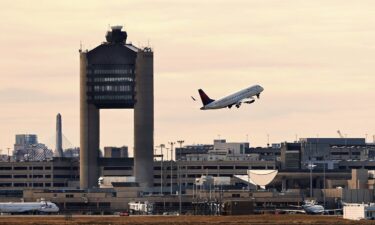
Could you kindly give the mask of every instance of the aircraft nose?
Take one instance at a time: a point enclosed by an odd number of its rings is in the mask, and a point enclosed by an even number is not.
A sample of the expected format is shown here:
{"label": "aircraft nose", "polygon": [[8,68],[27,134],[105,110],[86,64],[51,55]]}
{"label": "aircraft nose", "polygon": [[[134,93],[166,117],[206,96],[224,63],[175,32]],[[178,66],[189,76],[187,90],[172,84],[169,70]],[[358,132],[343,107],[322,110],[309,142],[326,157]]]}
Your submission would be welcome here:
{"label": "aircraft nose", "polygon": [[264,91],[264,88],[260,86],[259,85],[260,92]]}

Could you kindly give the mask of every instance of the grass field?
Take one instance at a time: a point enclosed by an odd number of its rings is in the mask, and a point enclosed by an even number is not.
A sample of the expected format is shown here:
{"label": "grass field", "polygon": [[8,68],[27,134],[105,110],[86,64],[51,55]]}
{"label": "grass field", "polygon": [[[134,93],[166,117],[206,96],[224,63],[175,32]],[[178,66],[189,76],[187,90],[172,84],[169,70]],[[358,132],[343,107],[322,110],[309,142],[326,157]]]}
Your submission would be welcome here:
{"label": "grass field", "polygon": [[26,225],[35,225],[52,224],[56,225],[65,224],[128,224],[143,225],[147,224],[166,225],[178,224],[179,225],[201,225],[215,224],[219,225],[234,224],[268,225],[307,225],[311,224],[316,225],[354,225],[375,224],[375,221],[351,221],[331,216],[320,216],[298,215],[254,215],[250,216],[132,216],[128,217],[110,216],[74,216],[70,218],[67,218],[63,216],[0,216],[0,224],[3,225],[19,224]]}

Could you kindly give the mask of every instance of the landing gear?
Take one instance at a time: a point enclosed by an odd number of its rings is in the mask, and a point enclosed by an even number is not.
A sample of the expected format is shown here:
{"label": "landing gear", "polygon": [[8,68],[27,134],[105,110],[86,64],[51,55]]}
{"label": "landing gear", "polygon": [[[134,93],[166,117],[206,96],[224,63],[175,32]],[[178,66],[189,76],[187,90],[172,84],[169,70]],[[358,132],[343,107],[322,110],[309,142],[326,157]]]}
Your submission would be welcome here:
{"label": "landing gear", "polygon": [[231,107],[234,105],[229,105],[228,108],[231,109]]}
{"label": "landing gear", "polygon": [[259,100],[260,97],[260,93],[256,95]]}
{"label": "landing gear", "polygon": [[237,108],[241,107],[239,106],[241,105],[236,105]]}

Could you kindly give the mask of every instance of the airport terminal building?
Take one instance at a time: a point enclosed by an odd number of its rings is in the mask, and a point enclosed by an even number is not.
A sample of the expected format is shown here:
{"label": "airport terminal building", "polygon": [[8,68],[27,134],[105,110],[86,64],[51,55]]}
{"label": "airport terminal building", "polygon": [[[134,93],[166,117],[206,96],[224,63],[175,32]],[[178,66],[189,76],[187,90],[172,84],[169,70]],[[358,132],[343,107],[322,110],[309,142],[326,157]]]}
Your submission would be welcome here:
{"label": "airport terminal building", "polygon": [[[327,160],[322,161],[327,167],[317,167],[311,172],[305,168],[302,161],[296,164],[296,154],[303,154],[300,150],[305,143],[283,143],[272,151],[268,148],[263,148],[267,154],[255,153],[261,151],[260,148],[252,148],[245,143],[227,143],[222,139],[219,145],[215,143],[199,154],[195,151],[176,161],[156,159],[152,162],[153,172],[153,187],[147,189],[141,188],[139,184],[131,180],[134,174],[134,159],[116,154],[100,157],[97,164],[100,177],[107,179],[127,177],[127,181],[115,181],[104,187],[96,180],[98,188],[84,189],[80,188],[80,164],[78,158],[54,158],[48,161],[0,161],[0,201],[34,201],[42,198],[57,203],[62,211],[82,213],[94,212],[99,213],[110,213],[127,210],[129,202],[142,202],[146,201],[155,203],[155,213],[159,213],[176,210],[180,203],[179,192],[181,187],[181,201],[183,212],[192,213],[198,208],[204,207],[202,202],[213,202],[250,201],[256,210],[270,210],[271,206],[281,208],[293,204],[300,204],[303,200],[303,196],[309,199],[310,177],[313,182],[313,198],[321,202],[325,200],[326,206],[335,205],[339,201],[344,200],[348,202],[362,202],[373,201],[374,175],[375,162],[371,159],[352,161],[345,160],[331,163]],[[279,172],[265,190],[259,191],[260,187],[237,178],[248,175],[248,170],[275,170]],[[368,156],[375,147],[369,143],[367,148],[360,145],[342,148],[343,156],[347,155],[347,149],[361,149],[361,153]],[[202,186],[199,182],[210,177],[225,181],[225,183]],[[336,157],[338,143],[333,142],[329,154]]]}

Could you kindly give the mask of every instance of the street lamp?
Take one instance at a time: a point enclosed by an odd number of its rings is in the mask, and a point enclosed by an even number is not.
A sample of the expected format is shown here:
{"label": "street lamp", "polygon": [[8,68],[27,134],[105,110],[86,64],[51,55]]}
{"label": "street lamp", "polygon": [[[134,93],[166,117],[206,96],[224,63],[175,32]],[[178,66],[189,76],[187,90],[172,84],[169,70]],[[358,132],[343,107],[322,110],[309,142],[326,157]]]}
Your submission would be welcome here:
{"label": "street lamp", "polygon": [[10,162],[10,152],[9,154],[10,148],[9,147],[7,148],[8,152],[8,162]]}
{"label": "street lamp", "polygon": [[163,153],[163,148],[165,148],[165,144],[160,144],[160,145],[155,147],[160,148],[160,154],[162,157]]}
{"label": "street lamp", "polygon": [[173,192],[173,185],[172,187],[173,181],[173,176],[172,178],[173,174],[173,147],[175,143],[176,142],[168,142],[171,146],[171,161],[170,165],[171,169],[170,180],[170,193],[172,196]]}
{"label": "street lamp", "polygon": [[312,171],[316,165],[315,165],[310,161],[308,165],[307,166],[307,167],[310,171],[310,196],[312,199],[313,195],[312,185],[313,187],[312,182]]}
{"label": "street lamp", "polygon": [[164,158],[163,153],[163,148],[166,146],[163,144],[161,144],[158,146],[155,147],[160,147],[161,164],[160,171],[160,195],[163,195],[163,156]]}
{"label": "street lamp", "polygon": [[[181,215],[182,209],[182,195],[181,191],[182,193],[181,180],[180,165],[181,164],[177,163],[178,174],[179,191],[179,215]],[[184,140],[179,140],[177,141],[180,145],[180,154],[178,158],[179,163],[181,159],[181,153],[182,145],[184,142]],[[175,161],[177,162],[177,160]]]}

